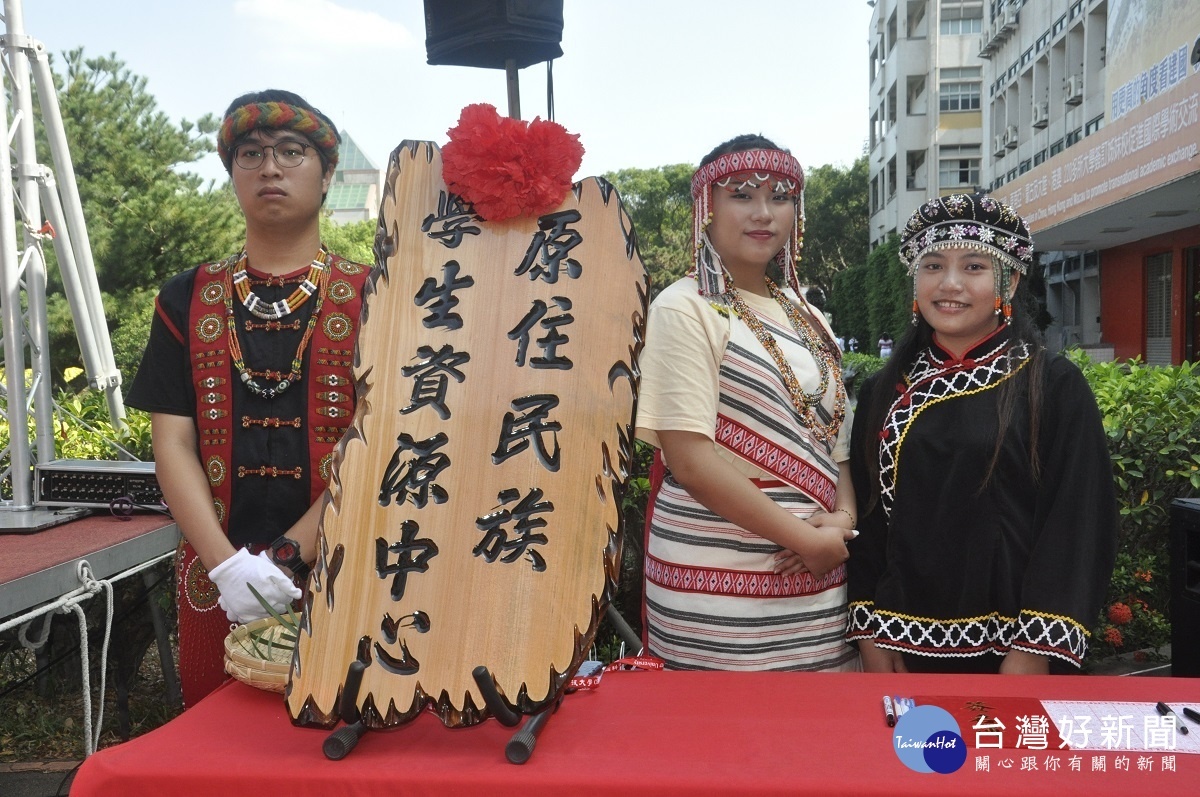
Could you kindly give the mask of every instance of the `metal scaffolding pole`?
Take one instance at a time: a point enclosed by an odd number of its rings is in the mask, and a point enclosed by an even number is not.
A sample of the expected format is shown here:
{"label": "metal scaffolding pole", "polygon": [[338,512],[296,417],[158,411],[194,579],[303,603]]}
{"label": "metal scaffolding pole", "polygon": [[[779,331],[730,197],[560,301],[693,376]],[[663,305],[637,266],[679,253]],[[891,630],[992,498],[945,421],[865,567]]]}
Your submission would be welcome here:
{"label": "metal scaffolding pole", "polygon": [[[5,84],[12,103],[0,92],[0,249],[0,330],[3,336],[3,390],[0,394],[0,410],[9,422],[10,438],[7,450],[0,452],[0,476],[11,479],[12,499],[0,501],[0,510],[32,511],[34,505],[32,467],[34,463],[55,459],[53,410],[46,310],[46,266],[42,249],[45,238],[52,239],[67,301],[70,308],[89,384],[104,393],[114,426],[124,426],[125,411],[120,391],[121,377],[113,356],[87,232],[47,52],[43,44],[25,34],[20,0],[3,0],[5,33],[0,38]],[[37,85],[42,127],[51,153],[53,170],[37,162],[32,85]],[[0,527],[22,526],[34,521],[10,520],[0,511]]]}

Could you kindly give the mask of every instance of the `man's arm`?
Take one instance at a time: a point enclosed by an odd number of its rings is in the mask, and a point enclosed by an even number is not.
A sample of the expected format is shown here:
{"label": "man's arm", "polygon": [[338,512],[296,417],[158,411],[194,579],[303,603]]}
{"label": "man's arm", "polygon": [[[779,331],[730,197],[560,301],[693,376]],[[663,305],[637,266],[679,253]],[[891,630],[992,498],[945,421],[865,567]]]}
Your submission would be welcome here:
{"label": "man's arm", "polygon": [[[182,534],[195,550],[220,594],[219,604],[231,622],[244,623],[267,616],[268,612],[261,604],[259,596],[277,610],[282,610],[302,595],[281,570],[264,554],[253,556],[244,549],[235,549],[218,521],[206,474],[198,454],[196,430],[191,417],[161,413],[151,413],[157,479],[165,500]],[[304,517],[317,514],[311,510]],[[315,540],[315,520],[312,534]],[[259,594],[254,596],[251,587]]]}
{"label": "man's arm", "polygon": [[156,477],[166,503],[183,535],[196,551],[206,569],[210,571],[235,554],[235,550],[220,525],[213,502],[208,479],[199,457],[195,423],[191,417],[161,413],[151,413],[152,435],[156,466]]}

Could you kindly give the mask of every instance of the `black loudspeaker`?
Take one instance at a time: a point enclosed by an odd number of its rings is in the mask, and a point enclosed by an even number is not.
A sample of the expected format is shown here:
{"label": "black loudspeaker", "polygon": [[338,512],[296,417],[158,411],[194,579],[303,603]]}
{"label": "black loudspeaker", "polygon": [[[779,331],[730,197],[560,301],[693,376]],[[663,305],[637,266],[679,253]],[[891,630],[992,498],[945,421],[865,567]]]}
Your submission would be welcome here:
{"label": "black loudspeaker", "polygon": [[508,60],[513,60],[517,69],[562,56],[563,0],[425,0],[427,63],[431,65],[452,65],[504,69]]}
{"label": "black loudspeaker", "polygon": [[1173,676],[1200,677],[1200,499],[1176,499],[1172,504],[1170,512],[1170,598],[1172,661],[1171,671]]}

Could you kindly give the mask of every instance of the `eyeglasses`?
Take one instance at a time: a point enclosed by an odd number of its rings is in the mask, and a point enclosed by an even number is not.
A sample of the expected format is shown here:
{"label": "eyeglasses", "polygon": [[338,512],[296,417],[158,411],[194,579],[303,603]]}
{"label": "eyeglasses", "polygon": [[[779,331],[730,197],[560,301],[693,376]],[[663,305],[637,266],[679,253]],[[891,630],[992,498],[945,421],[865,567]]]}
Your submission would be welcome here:
{"label": "eyeglasses", "polygon": [[276,163],[282,168],[295,168],[304,162],[306,149],[316,149],[311,145],[290,141],[273,145],[263,145],[255,143],[244,143],[236,149],[233,160],[241,168],[249,171],[259,169],[265,159],[265,150],[270,149]]}

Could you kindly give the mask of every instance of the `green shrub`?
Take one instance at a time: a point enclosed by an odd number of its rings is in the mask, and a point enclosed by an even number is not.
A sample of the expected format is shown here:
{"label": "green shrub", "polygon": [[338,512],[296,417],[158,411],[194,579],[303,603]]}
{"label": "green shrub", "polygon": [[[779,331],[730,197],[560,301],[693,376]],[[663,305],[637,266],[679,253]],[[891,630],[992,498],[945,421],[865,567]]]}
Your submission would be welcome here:
{"label": "green shrub", "polygon": [[[122,449],[140,460],[153,459],[150,418],[147,413],[133,409],[127,409],[126,428],[119,430],[113,427],[109,415],[106,397],[102,391],[86,388],[77,392],[61,389],[54,400],[57,406],[54,416],[55,458],[109,460],[122,458]],[[7,418],[0,416],[0,447],[7,448],[10,438],[10,430]],[[70,382],[78,376],[77,369],[71,368],[64,373],[64,381]],[[7,480],[1,488],[5,497],[11,497],[11,484]],[[31,445],[36,428],[31,416],[29,420]]]}
{"label": "green shrub", "polygon": [[1067,355],[1083,369],[1100,409],[1112,459],[1120,516],[1117,562],[1104,608],[1094,631],[1094,646],[1099,654],[1160,647],[1169,641],[1167,572],[1168,568],[1169,508],[1174,499],[1200,495],[1200,364],[1150,368],[1136,360],[1125,363],[1092,363],[1081,350]]}
{"label": "green shrub", "polygon": [[866,379],[881,370],[885,361],[877,356],[870,354],[858,352],[845,352],[843,356],[843,379],[851,396],[857,395]]}

